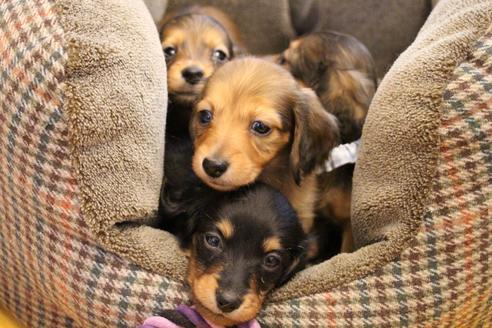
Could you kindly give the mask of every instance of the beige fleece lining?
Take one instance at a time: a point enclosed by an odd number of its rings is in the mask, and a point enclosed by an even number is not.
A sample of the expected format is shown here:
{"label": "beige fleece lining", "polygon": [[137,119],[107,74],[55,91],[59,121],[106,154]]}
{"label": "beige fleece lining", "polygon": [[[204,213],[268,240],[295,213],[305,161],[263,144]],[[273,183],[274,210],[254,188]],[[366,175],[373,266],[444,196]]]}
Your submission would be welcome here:
{"label": "beige fleece lining", "polygon": [[[66,109],[70,122],[70,137],[74,164],[80,189],[82,215],[95,235],[104,246],[146,268],[182,280],[184,276],[186,262],[172,236],[165,232],[141,224],[145,218],[155,215],[163,173],[165,115],[167,103],[165,62],[155,26],[144,4],[140,1],[97,0],[93,1],[63,0],[60,4],[62,22],[68,44],[68,65],[66,69]],[[124,222],[136,222],[131,225]]]}

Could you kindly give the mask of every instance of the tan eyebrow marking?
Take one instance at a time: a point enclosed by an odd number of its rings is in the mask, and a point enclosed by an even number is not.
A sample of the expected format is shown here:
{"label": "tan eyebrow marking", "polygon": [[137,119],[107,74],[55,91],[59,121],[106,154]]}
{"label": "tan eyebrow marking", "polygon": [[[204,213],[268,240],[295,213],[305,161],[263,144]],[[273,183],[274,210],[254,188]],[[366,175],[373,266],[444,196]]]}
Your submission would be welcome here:
{"label": "tan eyebrow marking", "polygon": [[266,253],[277,250],[281,249],[281,243],[278,237],[270,237],[266,239],[265,239],[263,243],[263,248],[265,252]]}
{"label": "tan eyebrow marking", "polygon": [[224,237],[225,238],[229,239],[233,236],[234,232],[234,228],[230,220],[225,218],[226,219],[223,219],[217,223],[216,224],[217,227]]}

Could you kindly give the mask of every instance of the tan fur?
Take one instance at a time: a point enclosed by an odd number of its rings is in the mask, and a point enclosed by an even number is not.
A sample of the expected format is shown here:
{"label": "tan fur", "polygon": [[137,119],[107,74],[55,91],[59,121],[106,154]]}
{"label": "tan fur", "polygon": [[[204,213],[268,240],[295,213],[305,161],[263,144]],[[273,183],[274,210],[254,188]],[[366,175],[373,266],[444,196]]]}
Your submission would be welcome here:
{"label": "tan fur", "polygon": [[314,221],[315,214],[314,213],[318,199],[318,192],[315,174],[311,174],[304,177],[300,185],[297,185],[293,179],[286,177],[280,181],[274,177],[272,179],[268,172],[267,174],[263,174],[262,178],[264,182],[272,185],[282,191],[289,201],[301,220],[302,227],[305,232],[311,231]]}
{"label": "tan fur", "polygon": [[234,232],[234,228],[230,221],[227,219],[223,219],[216,223],[216,225],[218,229],[226,239],[229,239],[233,237]]}
{"label": "tan fur", "polygon": [[[224,191],[232,190],[259,180],[271,185],[281,191],[289,200],[301,219],[304,230],[308,233],[313,225],[314,209],[317,199],[316,179],[312,167],[308,167],[309,173],[303,166],[306,156],[313,156],[313,162],[317,165],[327,159],[330,149],[337,143],[338,137],[335,118],[325,112],[313,92],[300,88],[290,74],[273,64],[255,58],[246,58],[231,63],[216,72],[207,85],[202,99],[195,108],[192,123],[192,133],[194,137],[195,149],[193,160],[193,170],[202,180],[213,188]],[[210,178],[203,169],[202,163],[205,158],[227,161],[229,166],[226,172],[218,178]],[[266,136],[258,136],[251,132],[250,127],[254,120],[261,120],[271,128],[271,133]],[[213,120],[207,127],[202,127],[195,117],[202,110],[210,110],[213,114]],[[300,147],[309,143],[309,154],[304,154]],[[309,138],[309,142],[300,142],[304,138]],[[299,185],[294,178],[298,179]]]}
{"label": "tan fur", "polygon": [[[362,129],[369,106],[377,86],[374,64],[370,54],[363,44],[353,37],[332,31],[327,31],[306,35],[291,42],[288,49],[277,57],[277,61],[288,70],[304,85],[313,88],[326,110],[336,116],[340,123],[342,142],[348,143],[360,138]],[[351,184],[352,173],[344,174],[342,178],[347,179],[350,188],[340,188],[340,179],[322,179],[320,198],[317,209],[319,213],[341,225],[343,229],[342,244],[342,251],[348,251],[351,247],[350,208],[351,204]]]}
{"label": "tan fur", "polygon": [[191,288],[196,307],[199,313],[206,318],[216,324],[226,326],[230,326],[251,320],[257,315],[261,308],[265,295],[259,291],[255,278],[252,278],[250,282],[250,288],[248,292],[243,298],[243,302],[239,308],[229,313],[224,313],[218,308],[216,300],[216,292],[219,285],[218,282],[221,267],[216,268],[212,268],[206,272],[196,263],[193,256],[191,256],[188,269],[188,282]]}
{"label": "tan fur", "polygon": [[319,212],[325,217],[329,218],[342,227],[342,239],[341,252],[351,252],[353,249],[352,245],[353,245],[351,225],[351,189],[342,188],[329,184],[325,186],[324,192],[320,196],[318,207]]}
{"label": "tan fur", "polygon": [[281,246],[280,239],[277,237],[270,237],[266,239],[265,239],[263,243],[263,249],[265,253],[266,253],[281,249],[282,248]]}
{"label": "tan fur", "polygon": [[[218,64],[213,61],[212,56],[213,51],[222,50],[230,60],[235,55],[231,49],[242,47],[242,42],[238,31],[234,24],[225,14],[214,8],[208,7],[193,6],[166,15],[159,24],[161,36],[161,42],[163,49],[169,46],[176,47],[176,56],[168,63],[168,91],[177,101],[193,102],[202,90],[206,81],[215,70]],[[183,69],[192,66],[200,68],[204,74],[203,81],[194,85],[187,84],[182,75]],[[233,48],[229,49],[230,40]],[[223,28],[216,25],[218,21]]]}
{"label": "tan fur", "polygon": [[223,12],[214,7],[210,6],[196,6],[196,12],[212,17],[220,23],[228,32],[233,42],[235,49],[236,55],[240,54],[244,51],[245,47],[242,37],[236,24]]}
{"label": "tan fur", "polygon": [[327,94],[320,97],[323,103],[330,103],[335,104],[339,103],[347,108],[351,109],[352,120],[362,127],[365,120],[369,106],[370,101],[375,91],[375,86],[374,81],[370,79],[368,75],[356,70],[336,70],[330,75],[329,80],[330,89]]}
{"label": "tan fur", "polygon": [[[231,76],[225,73],[218,75],[208,84],[204,99],[195,107],[195,112],[205,109],[212,111],[214,118],[211,126],[203,133],[197,122],[193,123],[195,134],[195,154],[193,160],[193,168],[199,177],[213,188],[221,190],[232,190],[244,185],[252,183],[256,179],[263,169],[289,141],[289,132],[282,129],[282,119],[278,102],[283,93],[280,89],[295,88],[294,81],[286,74],[278,76],[276,81],[266,72],[261,72],[260,67],[252,67],[253,71],[245,64],[238,67],[243,73]],[[227,159],[230,164],[228,171],[220,179],[210,179],[202,168],[202,162],[205,157]],[[253,120],[260,120],[266,123],[272,128],[272,132],[267,137],[259,137],[252,134],[250,130],[250,125]],[[278,83],[279,88],[267,88],[268,84]],[[261,76],[259,82],[253,75]]]}
{"label": "tan fur", "polygon": [[350,220],[350,213],[351,195],[350,190],[345,190],[341,188],[334,186],[328,186],[324,190],[323,194],[320,197],[319,208],[324,209],[323,213],[325,216],[333,218],[339,221],[340,224],[344,224],[345,222]]}
{"label": "tan fur", "polygon": [[[332,31],[309,34],[291,42],[289,46],[278,58],[282,65],[295,75],[303,84],[314,89],[326,110],[332,113],[338,117],[342,116],[344,120],[351,120],[358,130],[353,132],[354,140],[360,136],[360,129],[364,123],[368,108],[376,89],[376,75],[373,60],[369,52],[362,43],[353,37]],[[349,142],[353,140],[345,140]]]}

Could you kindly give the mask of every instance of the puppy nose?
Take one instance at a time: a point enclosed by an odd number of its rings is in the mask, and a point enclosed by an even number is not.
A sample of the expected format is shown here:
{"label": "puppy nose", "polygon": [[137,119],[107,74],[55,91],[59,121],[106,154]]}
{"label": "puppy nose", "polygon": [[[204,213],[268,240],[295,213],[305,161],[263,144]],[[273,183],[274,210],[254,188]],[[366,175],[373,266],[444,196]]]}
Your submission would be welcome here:
{"label": "puppy nose", "polygon": [[202,166],[204,170],[209,176],[213,178],[217,178],[221,176],[227,169],[229,165],[229,163],[225,161],[211,160],[207,158],[205,158],[202,163]]}
{"label": "puppy nose", "polygon": [[204,74],[202,70],[199,67],[195,66],[189,66],[182,71],[182,75],[186,82],[193,85],[199,83],[201,79],[202,79]]}
{"label": "puppy nose", "polygon": [[218,291],[216,296],[217,304],[219,308],[222,312],[227,313],[231,312],[240,307],[240,306],[242,302],[242,298],[236,293],[232,291],[226,290],[228,291]]}

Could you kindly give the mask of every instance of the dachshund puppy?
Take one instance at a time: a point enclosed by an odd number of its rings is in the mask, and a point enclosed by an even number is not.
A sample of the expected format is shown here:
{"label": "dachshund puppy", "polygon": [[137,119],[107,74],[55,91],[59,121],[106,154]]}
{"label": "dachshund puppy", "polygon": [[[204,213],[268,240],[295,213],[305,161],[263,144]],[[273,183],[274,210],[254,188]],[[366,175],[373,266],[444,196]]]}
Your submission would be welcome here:
{"label": "dachshund puppy", "polygon": [[325,109],[336,116],[339,120],[342,143],[348,143],[360,138],[363,124],[371,101],[377,86],[377,78],[373,58],[365,46],[354,37],[332,31],[309,34],[293,41],[288,48],[278,58],[278,63],[288,69],[299,82],[315,91]]}
{"label": "dachshund puppy", "polygon": [[193,103],[201,92],[206,81],[215,70],[236,55],[242,48],[242,42],[237,29],[233,22],[222,12],[217,9],[210,7],[191,6],[177,11],[164,16],[159,25],[161,41],[167,64],[167,78],[169,98],[169,105],[167,125],[170,131],[178,134],[183,133],[187,134],[190,112]]}
{"label": "dachshund puppy", "polygon": [[233,190],[260,180],[283,193],[298,213],[305,231],[309,233],[313,224],[315,205],[317,201],[317,191],[315,170],[327,160],[331,150],[340,141],[336,118],[324,110],[316,96],[311,90],[301,88],[291,74],[276,64],[255,58],[242,58],[230,62],[219,68],[209,80],[193,112],[190,128],[195,148],[193,159],[193,169],[199,178],[212,188],[224,191]]}
{"label": "dachshund puppy", "polygon": [[[294,77],[302,84],[313,89],[321,101],[325,109],[336,116],[340,125],[341,143],[350,143],[360,138],[363,126],[369,106],[377,86],[377,79],[373,59],[366,47],[354,37],[330,31],[309,34],[291,42],[290,47],[278,57],[277,62],[291,72]],[[332,171],[320,174],[318,181],[320,192],[317,214],[329,219],[341,227],[343,232],[341,251],[347,252],[352,250],[352,237],[350,221],[350,215],[352,180],[354,164],[346,164]],[[337,154],[335,150],[333,157]]]}
{"label": "dachshund puppy", "polygon": [[[215,69],[234,57],[242,48],[242,42],[236,27],[225,14],[216,9],[209,7],[191,6],[166,15],[159,24],[159,28],[163,50],[166,58],[169,101],[167,120],[165,152],[164,178],[161,190],[159,212],[165,229],[177,234],[182,243],[186,243],[186,228],[189,223],[188,216],[215,196],[213,190],[207,187],[196,178],[191,169],[191,158],[193,150],[188,131],[190,113],[194,102],[201,92],[206,81]],[[193,185],[193,189],[186,188]]]}
{"label": "dachshund puppy", "polygon": [[266,296],[274,289],[282,285],[305,265],[306,236],[295,213],[284,196],[270,187],[262,184],[257,184],[230,193],[213,204],[214,210],[210,210],[200,215],[194,221],[195,227],[192,240],[189,246],[190,254],[189,260],[188,279],[197,310],[206,318],[219,325],[230,326],[251,320],[257,315]]}
{"label": "dachshund puppy", "polygon": [[261,308],[264,299],[269,292],[284,283],[298,271],[304,267],[306,250],[306,237],[299,220],[286,198],[281,193],[266,185],[259,183],[230,192],[220,192],[209,187],[195,176],[191,167],[192,145],[181,140],[179,143],[173,143],[166,163],[173,171],[173,175],[166,177],[168,182],[162,195],[159,210],[162,225],[159,227],[174,233],[189,258],[188,280],[197,309],[202,315],[214,323],[228,326],[253,319]]}

